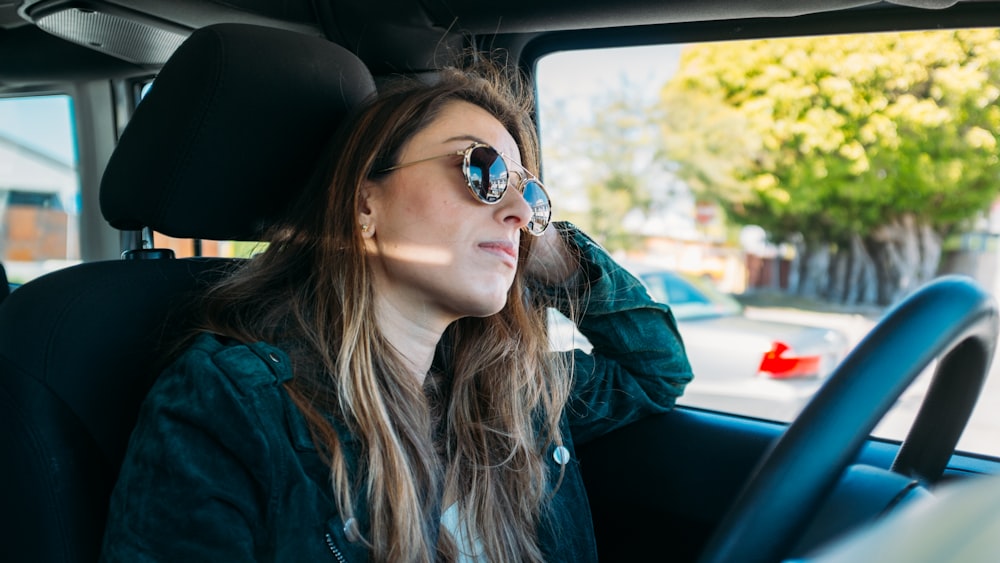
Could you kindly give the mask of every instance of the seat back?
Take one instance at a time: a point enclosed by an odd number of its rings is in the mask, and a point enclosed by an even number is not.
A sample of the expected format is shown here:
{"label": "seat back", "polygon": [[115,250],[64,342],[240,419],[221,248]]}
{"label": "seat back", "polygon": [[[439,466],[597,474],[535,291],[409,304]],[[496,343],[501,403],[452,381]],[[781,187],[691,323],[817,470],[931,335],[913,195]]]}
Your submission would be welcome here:
{"label": "seat back", "polygon": [[0,303],[8,296],[10,292],[10,288],[8,280],[4,266],[0,263]]}
{"label": "seat back", "polygon": [[[110,496],[142,400],[160,369],[163,348],[191,325],[184,309],[198,290],[231,268],[232,259],[134,259],[88,263],[51,273],[21,286],[0,306],[0,450],[6,453],[0,468],[0,561],[90,561],[97,560]],[[373,78],[361,62],[349,52],[322,39],[258,26],[226,24],[197,30],[170,58],[128,125],[108,165],[101,186],[101,210],[113,227],[125,230],[153,229],[171,236],[221,240],[258,240],[309,177],[330,134],[348,111],[374,92]],[[140,251],[126,254],[133,258],[165,255]]]}

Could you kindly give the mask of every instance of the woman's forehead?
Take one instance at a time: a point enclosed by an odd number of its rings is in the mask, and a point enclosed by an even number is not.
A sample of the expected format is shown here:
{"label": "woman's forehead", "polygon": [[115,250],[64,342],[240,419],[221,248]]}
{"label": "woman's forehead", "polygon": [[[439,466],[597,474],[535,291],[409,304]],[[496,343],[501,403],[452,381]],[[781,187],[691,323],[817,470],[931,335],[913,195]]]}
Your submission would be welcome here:
{"label": "woman's forehead", "polygon": [[433,145],[435,149],[459,149],[475,142],[485,143],[510,156],[519,160],[519,149],[513,137],[500,121],[485,109],[477,105],[463,101],[448,102],[429,125],[411,139],[422,145]]}

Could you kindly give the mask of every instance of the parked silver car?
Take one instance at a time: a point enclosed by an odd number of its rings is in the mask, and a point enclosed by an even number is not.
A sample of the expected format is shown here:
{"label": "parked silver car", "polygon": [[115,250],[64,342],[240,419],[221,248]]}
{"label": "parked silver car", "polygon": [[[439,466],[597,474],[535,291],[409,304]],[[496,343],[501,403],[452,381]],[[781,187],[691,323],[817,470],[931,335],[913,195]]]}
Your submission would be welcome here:
{"label": "parked silver car", "polygon": [[[678,272],[629,264],[628,269],[637,275],[655,300],[669,304],[677,320],[696,378],[687,389],[681,402],[688,405],[777,420],[791,420],[850,349],[846,335],[836,329],[750,318],[744,315],[744,307],[733,297],[720,291],[708,280]],[[591,344],[566,317],[553,310],[550,317],[550,339],[555,350],[578,348],[589,351]]]}

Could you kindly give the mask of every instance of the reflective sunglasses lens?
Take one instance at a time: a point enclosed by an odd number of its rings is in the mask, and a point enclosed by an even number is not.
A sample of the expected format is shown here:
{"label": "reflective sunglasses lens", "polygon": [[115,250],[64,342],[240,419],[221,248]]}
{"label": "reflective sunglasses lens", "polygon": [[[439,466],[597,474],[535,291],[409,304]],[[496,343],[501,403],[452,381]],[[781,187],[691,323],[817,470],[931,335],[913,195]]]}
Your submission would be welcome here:
{"label": "reflective sunglasses lens", "polygon": [[531,218],[526,226],[527,230],[536,235],[540,235],[544,232],[550,221],[552,212],[550,199],[541,184],[535,180],[529,179],[523,185],[522,195],[532,209],[532,213]]}
{"label": "reflective sunglasses lens", "polygon": [[503,159],[495,149],[487,147],[475,147],[468,156],[466,170],[469,184],[475,194],[481,201],[491,204],[498,202],[506,191],[508,179],[508,169]]}

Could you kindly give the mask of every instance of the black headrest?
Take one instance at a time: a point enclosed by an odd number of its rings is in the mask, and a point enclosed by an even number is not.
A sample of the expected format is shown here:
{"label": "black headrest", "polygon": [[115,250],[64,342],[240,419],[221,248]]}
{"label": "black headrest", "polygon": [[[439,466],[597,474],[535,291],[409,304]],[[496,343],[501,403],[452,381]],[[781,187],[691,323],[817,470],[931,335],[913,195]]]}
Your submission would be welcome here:
{"label": "black headrest", "polygon": [[288,31],[243,24],[220,24],[197,30],[180,46],[160,72],[126,128],[102,178],[100,199],[103,216],[114,228],[140,231],[144,226],[174,237],[220,240],[259,240],[261,232],[272,222],[312,172],[322,147],[345,114],[375,92],[373,77],[361,61],[349,51],[323,39]]}

